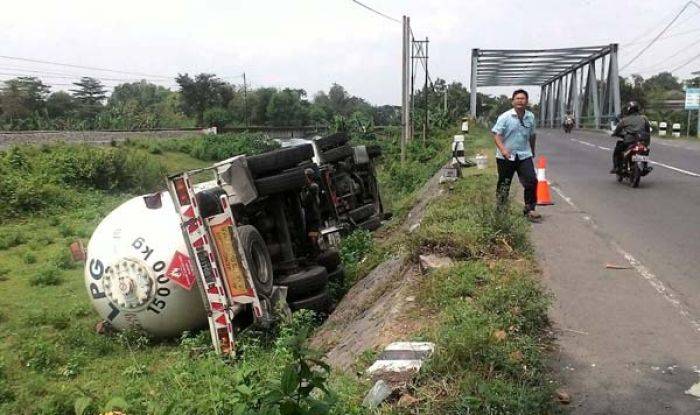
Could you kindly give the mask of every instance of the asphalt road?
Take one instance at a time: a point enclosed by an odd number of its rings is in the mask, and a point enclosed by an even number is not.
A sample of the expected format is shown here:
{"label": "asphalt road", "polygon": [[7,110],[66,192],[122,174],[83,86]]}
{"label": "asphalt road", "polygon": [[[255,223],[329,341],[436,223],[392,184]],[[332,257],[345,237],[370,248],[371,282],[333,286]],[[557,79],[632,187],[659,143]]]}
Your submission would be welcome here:
{"label": "asphalt road", "polygon": [[548,158],[547,178],[551,184],[555,206],[538,208],[545,218],[542,223],[534,225],[533,236],[546,281],[556,298],[551,315],[561,348],[552,367],[571,396],[574,414],[617,414],[700,413],[700,401],[685,392],[700,380],[700,234],[700,145],[690,142],[653,140],[651,157],[655,170],[641,180],[640,188],[633,189],[610,174],[612,149],[616,141],[605,134],[576,131],[566,134],[558,130],[539,130],[537,151]]}

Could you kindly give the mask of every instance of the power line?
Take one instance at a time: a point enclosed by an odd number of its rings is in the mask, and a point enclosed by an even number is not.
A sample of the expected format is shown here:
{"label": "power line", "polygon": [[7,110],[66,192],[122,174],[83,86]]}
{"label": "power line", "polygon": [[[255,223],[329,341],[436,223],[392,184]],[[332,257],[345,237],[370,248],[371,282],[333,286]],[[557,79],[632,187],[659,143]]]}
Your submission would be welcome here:
{"label": "power line", "polygon": [[[22,72],[0,72],[0,74],[6,75],[10,75],[18,77],[26,76],[25,72],[39,73],[39,78],[60,79],[78,79],[84,77],[79,75],[72,76],[56,75],[43,75],[38,71],[33,71],[25,70]],[[111,78],[107,78],[89,77],[95,79],[102,81],[115,81],[124,82],[139,81],[135,79]],[[158,80],[155,82],[172,82],[172,80],[168,81],[164,80]],[[0,68],[1,71],[6,68]]]}
{"label": "power line", "polygon": [[[659,41],[676,37],[694,33],[700,31],[700,28],[696,29],[694,29],[676,33],[665,36],[659,38]],[[630,43],[620,45],[620,47],[626,47],[643,44],[646,41],[642,41],[638,42]]]}
{"label": "power line", "polygon": [[650,41],[648,45],[645,47],[636,55],[622,67],[621,66],[620,71],[623,70],[635,61],[655,43],[672,25],[681,15],[688,7],[692,5],[700,9],[700,6],[692,0],[687,2],[679,12],[656,37]]}
{"label": "power line", "polygon": [[[620,45],[622,47],[626,47],[646,43],[646,41],[641,39],[646,37],[653,30],[659,25],[657,24],[653,29],[647,32],[643,35],[630,42]],[[696,13],[688,16],[684,19],[678,22],[679,26],[691,19],[700,14],[700,9]],[[692,30],[662,37],[659,39],[664,39],[673,37],[684,34],[695,32],[699,30]],[[670,14],[663,18],[663,20],[659,22],[659,24],[663,23]]]}
{"label": "power line", "polygon": [[145,76],[153,78],[160,78],[171,79],[172,77],[160,75],[155,75],[144,73],[118,70],[103,68],[93,67],[78,65],[67,63],[63,63],[40,60],[27,58],[10,56],[6,56],[0,55],[0,58],[12,60],[22,61],[35,63],[48,64],[52,65],[76,68],[117,73],[140,76]]}
{"label": "power line", "polygon": [[700,58],[700,54],[698,54],[696,55],[684,63],[672,69],[671,72],[674,72],[683,68],[699,58]]}
{"label": "power line", "polygon": [[681,48],[671,55],[667,57],[663,58],[661,62],[636,71],[634,72],[643,72],[652,71],[658,69],[663,66],[668,64],[668,62],[674,58],[682,53],[687,51],[695,45],[700,44],[700,40],[694,40],[693,42]]}
{"label": "power line", "polygon": [[354,3],[364,8],[373,12],[378,15],[395,22],[398,23],[402,23],[402,22],[375,9],[360,2],[356,0],[350,0]]}

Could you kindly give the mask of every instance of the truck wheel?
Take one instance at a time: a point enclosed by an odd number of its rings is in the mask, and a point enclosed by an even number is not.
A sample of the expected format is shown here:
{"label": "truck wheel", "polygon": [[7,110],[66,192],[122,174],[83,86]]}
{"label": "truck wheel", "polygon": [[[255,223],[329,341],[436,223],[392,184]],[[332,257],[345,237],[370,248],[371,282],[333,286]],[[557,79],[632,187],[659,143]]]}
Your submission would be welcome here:
{"label": "truck wheel", "polygon": [[246,157],[248,168],[254,177],[261,177],[267,174],[280,171],[294,167],[303,161],[310,160],[313,156],[313,148],[311,144],[305,144],[298,146],[281,148],[262,154]]}
{"label": "truck wheel", "polygon": [[336,133],[323,137],[316,139],[315,141],[320,151],[324,151],[341,146],[347,143],[351,138],[344,132],[336,132]]}
{"label": "truck wheel", "polygon": [[287,191],[299,189],[305,186],[306,182],[306,178],[303,167],[286,171],[279,174],[258,179],[254,181],[255,185],[260,196],[265,196],[279,193]]}
{"label": "truck wheel", "polygon": [[312,294],[317,292],[328,284],[328,274],[325,268],[321,266],[311,266],[303,271],[285,276],[277,280],[277,284],[287,287],[287,299],[290,301],[298,300],[307,297]]}
{"label": "truck wheel", "polygon": [[342,286],[344,283],[344,266],[340,265],[333,272],[329,272],[328,277],[329,281],[336,283]]}
{"label": "truck wheel", "polygon": [[330,163],[334,162],[353,156],[354,152],[353,148],[347,145],[342,146],[325,151],[321,153],[321,158],[323,162]]}
{"label": "truck wheel", "polygon": [[317,294],[298,301],[293,301],[289,303],[291,309],[294,311],[301,309],[314,310],[312,311],[324,312],[324,313],[329,311],[330,303],[330,298],[327,287],[326,287]]}
{"label": "truck wheel", "polygon": [[367,153],[370,158],[374,158],[378,157],[382,155],[382,148],[378,145],[370,145],[366,147],[366,149]]}
{"label": "truck wheel", "polygon": [[355,222],[360,222],[376,213],[373,204],[366,204],[366,205],[348,212],[348,216]]}
{"label": "truck wheel", "polygon": [[273,288],[273,271],[272,262],[264,240],[255,227],[250,225],[238,226],[238,234],[251,273],[256,290],[259,296],[271,297]]}
{"label": "truck wheel", "polygon": [[320,254],[317,258],[317,262],[328,270],[329,273],[337,268],[341,261],[340,254],[338,250],[334,248],[330,248]]}
{"label": "truck wheel", "polygon": [[373,231],[377,229],[381,226],[381,221],[380,219],[376,217],[372,217],[366,221],[359,224],[358,227],[369,231]]}
{"label": "truck wheel", "polygon": [[222,212],[222,208],[219,199],[221,195],[225,194],[224,190],[220,188],[214,188],[205,190],[199,192],[195,195],[197,200],[202,217],[208,217]]}

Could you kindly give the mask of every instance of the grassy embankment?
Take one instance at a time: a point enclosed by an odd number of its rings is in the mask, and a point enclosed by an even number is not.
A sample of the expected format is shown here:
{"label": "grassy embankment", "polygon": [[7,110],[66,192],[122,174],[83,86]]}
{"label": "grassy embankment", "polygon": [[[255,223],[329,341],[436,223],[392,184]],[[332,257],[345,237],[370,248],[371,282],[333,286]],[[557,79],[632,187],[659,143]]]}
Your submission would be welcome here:
{"label": "grassy embankment", "polygon": [[[83,284],[82,269],[70,260],[67,246],[76,239],[87,241],[93,229],[108,212],[130,197],[163,187],[164,173],[191,168],[200,167],[235,154],[260,152],[275,145],[258,137],[219,136],[165,141],[140,140],[115,147],[93,147],[68,145],[13,148],[0,154],[0,287],[0,300],[0,413],[26,414],[43,413],[94,413],[116,408],[133,413],[259,413],[267,408],[274,412],[291,401],[309,406],[315,402],[295,385],[294,373],[309,363],[320,374],[325,373],[322,367],[303,359],[314,355],[304,351],[299,341],[318,321],[307,313],[298,314],[293,323],[279,327],[273,335],[250,333],[241,340],[242,355],[234,362],[227,362],[206,352],[209,341],[207,332],[186,334],[180,339],[155,342],[132,332],[106,338],[93,332],[97,317],[91,307]],[[399,167],[393,160],[398,158],[398,139],[395,133],[377,140],[386,152],[379,170],[387,206],[405,212],[415,192],[443,160],[445,143],[430,141],[427,150],[412,149],[408,164]],[[351,400],[342,398],[333,405],[335,414],[355,411],[348,406]],[[348,244],[344,250],[346,259],[351,260],[355,257]],[[329,395],[324,403],[316,403],[320,409],[333,401]]]}
{"label": "grassy embankment", "polygon": [[[207,139],[133,143],[118,149],[72,146],[13,150],[0,154],[2,212],[0,230],[0,318],[0,413],[94,413],[116,408],[132,413],[263,413],[268,409],[273,413],[297,403],[309,410],[312,404],[322,413],[363,413],[357,406],[367,385],[344,375],[325,380],[326,372],[299,343],[318,321],[307,313],[298,314],[293,323],[278,327],[273,334],[247,333],[241,340],[242,356],[229,363],[207,352],[208,332],[184,334],[182,338],[158,343],[131,332],[107,338],[94,333],[96,318],[84,290],[81,271],[67,257],[67,244],[78,238],[86,240],[104,215],[128,197],[160,186],[162,173],[209,164],[199,159],[221,159],[235,152],[263,150],[267,144],[257,139],[252,149],[235,137],[218,137],[217,142]],[[504,221],[490,215],[492,174],[463,179],[452,192],[432,204],[418,234],[400,239],[381,234],[376,242],[366,233],[354,234],[343,243],[343,255],[352,281],[365,275],[376,263],[396,249],[408,249],[412,253],[438,249],[462,261],[456,266],[425,279],[419,299],[438,323],[415,337],[437,342],[438,352],[413,391],[428,412],[479,413],[543,413],[548,401],[548,390],[543,384],[541,331],[546,302],[534,278],[523,225],[515,215]],[[415,200],[417,190],[443,164],[450,139],[448,133],[429,141],[426,151],[415,141],[405,165],[398,164],[398,140],[395,134],[380,139],[385,155],[379,170],[386,204],[402,218]],[[310,396],[300,385],[298,375],[306,364],[316,368],[316,386],[329,386],[334,392]],[[481,146],[484,134],[474,134]]]}
{"label": "grassy embankment", "polygon": [[[538,279],[538,273],[528,236],[529,226],[515,204],[507,214],[497,214],[494,206],[495,178],[492,140],[483,129],[472,132],[467,145],[469,154],[480,152],[489,156],[490,168],[485,171],[464,169],[465,177],[456,183],[452,189],[431,202],[418,230],[409,236],[397,233],[375,239],[373,243],[365,244],[356,278],[361,278],[373,265],[389,255],[401,251],[409,253],[416,260],[421,253],[437,253],[455,259],[454,266],[430,274],[419,283],[415,319],[423,322],[420,332],[407,334],[411,339],[435,342],[436,353],[408,392],[420,400],[407,408],[385,405],[378,412],[385,413],[520,414],[556,413],[557,409],[552,400],[553,383],[547,377],[545,365],[546,352],[552,340],[546,336],[548,297]],[[358,368],[363,370],[377,351],[368,351],[367,355],[360,358]],[[361,376],[354,380],[363,383]],[[369,385],[364,381],[364,391]]]}

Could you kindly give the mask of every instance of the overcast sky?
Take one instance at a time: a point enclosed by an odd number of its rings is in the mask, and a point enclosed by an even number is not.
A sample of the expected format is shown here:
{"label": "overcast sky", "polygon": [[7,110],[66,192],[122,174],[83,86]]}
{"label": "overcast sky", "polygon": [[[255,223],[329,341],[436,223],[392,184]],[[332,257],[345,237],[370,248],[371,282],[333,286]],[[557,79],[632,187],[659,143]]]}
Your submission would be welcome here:
{"label": "overcast sky", "polygon": [[[374,104],[398,104],[400,100],[401,25],[372,13],[349,0],[166,1],[154,0],[67,0],[61,1],[3,0],[0,16],[0,55],[143,73],[153,76],[173,77],[178,73],[214,73],[230,82],[241,83],[240,74],[245,71],[251,85],[305,88],[311,97],[318,90],[327,90],[334,81],[342,85],[352,94],[363,97]],[[621,44],[620,62],[622,66],[662,29],[685,4],[687,0],[637,0],[633,1],[587,0],[462,0],[431,1],[427,0],[360,0],[384,13],[400,20],[402,15],[410,15],[415,38],[430,37],[430,70],[432,79],[439,77],[468,85],[470,49],[475,48],[553,48],[600,45],[616,42]],[[700,8],[689,8],[661,40],[622,74],[641,72],[645,77],[664,69],[669,70],[700,54]],[[76,75],[100,76],[108,86],[139,77],[132,75],[76,69],[0,58],[0,81],[20,74],[38,76],[56,89],[66,89]],[[684,79],[700,69],[700,58],[673,74]],[[158,83],[175,88],[174,80],[154,79]],[[484,92],[495,93],[510,91],[491,88]]]}

